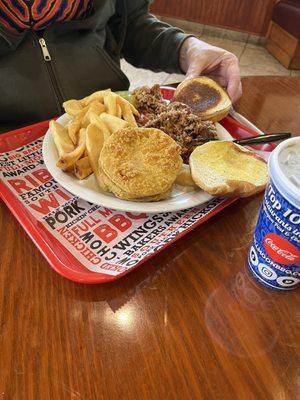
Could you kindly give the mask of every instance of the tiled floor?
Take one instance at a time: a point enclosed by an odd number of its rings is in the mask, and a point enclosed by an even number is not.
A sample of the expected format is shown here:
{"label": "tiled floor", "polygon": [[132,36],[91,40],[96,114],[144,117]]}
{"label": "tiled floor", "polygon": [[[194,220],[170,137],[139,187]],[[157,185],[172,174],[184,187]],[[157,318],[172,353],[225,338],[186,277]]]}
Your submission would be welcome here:
{"label": "tiled floor", "polygon": [[[241,74],[242,76],[253,75],[285,75],[300,76],[300,71],[291,71],[284,68],[274,57],[270,55],[260,42],[262,42],[260,38],[244,33],[233,33],[224,29],[208,27],[186,21],[181,21],[181,28],[188,32],[195,34],[202,40],[216,46],[221,47],[233,53],[239,58]],[[122,68],[130,80],[131,84],[131,89],[146,84],[151,85],[158,83],[162,85],[182,81],[185,75],[179,74],[155,73],[151,71],[142,69],[138,69],[129,64],[124,60],[121,61]],[[174,21],[167,19],[169,23]]]}

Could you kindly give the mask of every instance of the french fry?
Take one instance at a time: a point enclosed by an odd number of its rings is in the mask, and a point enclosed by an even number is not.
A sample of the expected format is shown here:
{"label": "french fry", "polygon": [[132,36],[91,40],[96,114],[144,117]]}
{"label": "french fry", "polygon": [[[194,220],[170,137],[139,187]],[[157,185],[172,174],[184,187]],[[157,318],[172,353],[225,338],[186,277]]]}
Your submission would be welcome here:
{"label": "french fry", "polygon": [[113,93],[107,93],[106,97],[105,95],[104,98],[104,104],[106,108],[106,112],[114,116],[117,116],[117,96]]}
{"label": "french fry", "polygon": [[72,116],[75,116],[81,112],[83,108],[82,104],[77,100],[69,100],[63,103],[63,107],[66,113]]}
{"label": "french fry", "polygon": [[87,128],[87,127],[91,122],[91,116],[95,114],[95,115],[99,115],[104,112],[105,112],[105,105],[101,103],[98,101],[94,101],[92,102],[91,102],[86,113],[85,114],[82,120],[81,125],[82,128]]}
{"label": "french fry", "polygon": [[81,128],[79,132],[78,139],[78,144],[76,148],[73,151],[62,154],[60,156],[58,160],[56,166],[64,170],[66,170],[73,166],[76,162],[83,154],[85,150],[86,146],[86,129]]}
{"label": "french fry", "polygon": [[122,118],[122,110],[119,104],[116,104],[117,114],[116,115],[118,118]]}
{"label": "french fry", "polygon": [[86,128],[90,123],[90,118],[92,114],[96,114],[98,115],[105,111],[105,106],[101,103],[98,101],[92,101],[89,106],[84,107],[79,114],[76,115],[73,120],[69,123],[68,128],[69,135],[73,143],[76,145],[79,131],[82,128]]}
{"label": "french fry", "polygon": [[79,132],[81,125],[81,119],[77,118],[76,118],[68,124],[68,134],[73,144],[76,145],[77,141],[78,132]]}
{"label": "french fry", "polygon": [[57,122],[53,120],[51,120],[49,125],[58,153],[59,157],[74,150],[74,145],[69,136],[66,128]]}
{"label": "french fry", "polygon": [[105,105],[101,102],[97,100],[93,100],[87,107],[89,112],[91,110],[93,110],[97,115],[101,114],[101,113],[106,111],[106,109]]}
{"label": "french fry", "polygon": [[133,105],[125,99],[108,89],[98,91],[80,100],[73,99],[63,103],[64,110],[73,118],[68,124],[66,128],[54,121],[50,121],[50,126],[59,155],[57,166],[65,171],[73,171],[78,179],[83,179],[90,175],[93,171],[98,181],[99,186],[104,190],[108,190],[106,184],[102,181],[100,172],[101,168],[99,164],[99,155],[104,143],[110,135],[120,129],[126,128],[130,126],[137,126],[134,116],[140,114]]}
{"label": "french fry", "polygon": [[86,135],[86,148],[88,155],[89,161],[98,183],[99,187],[105,191],[109,191],[106,185],[101,178],[99,171],[99,157],[104,143],[106,139],[104,132],[94,124],[90,124],[87,128]]}
{"label": "french fry", "polygon": [[139,116],[140,114],[138,110],[128,101],[122,97],[121,96],[117,96],[117,103],[121,105],[122,103],[125,107],[126,104],[129,108],[130,107],[131,110],[134,115]]}
{"label": "french fry", "polygon": [[135,127],[137,127],[137,123],[131,110],[129,106],[126,104],[123,111],[123,116],[124,120],[128,122],[131,125]]}
{"label": "french fry", "polygon": [[102,130],[105,136],[106,137],[110,136],[111,133],[108,127],[107,126],[98,115],[94,114],[91,114],[90,120],[93,125],[94,125],[101,130]]}
{"label": "french fry", "polygon": [[119,100],[121,99],[119,96],[118,101],[122,111],[122,115],[125,121],[126,121],[132,126],[138,127],[132,111],[129,105],[130,103],[129,104],[126,100],[122,99],[122,101]]}
{"label": "french fry", "polygon": [[89,109],[88,107],[85,107],[69,122],[68,127],[68,133],[70,138],[74,144],[75,145],[76,145],[78,140],[78,136],[79,132],[82,127],[82,122],[85,116]]}
{"label": "french fry", "polygon": [[80,100],[81,104],[84,106],[85,106],[89,105],[92,101],[96,100],[102,102],[103,104],[104,100],[104,96],[109,92],[111,92],[111,89],[105,89],[107,90],[103,90],[95,92],[92,94]]}
{"label": "french fry", "polygon": [[126,128],[130,126],[130,124],[122,119],[106,113],[102,113],[99,118],[103,121],[108,128],[111,134],[115,132],[120,129]]}
{"label": "french fry", "polygon": [[86,178],[93,173],[89,160],[88,156],[84,156],[86,157],[81,158],[75,162],[74,168],[74,172],[76,177],[81,180]]}

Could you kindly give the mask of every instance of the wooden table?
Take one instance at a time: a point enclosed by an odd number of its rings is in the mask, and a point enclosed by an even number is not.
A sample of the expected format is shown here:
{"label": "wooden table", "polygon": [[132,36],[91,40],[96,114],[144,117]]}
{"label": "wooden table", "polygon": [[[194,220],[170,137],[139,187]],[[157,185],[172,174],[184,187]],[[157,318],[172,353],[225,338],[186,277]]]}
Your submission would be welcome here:
{"label": "wooden table", "polygon": [[[15,400],[123,399],[146,400],[182,399],[243,400],[295,399],[300,397],[299,339],[300,323],[300,292],[277,293],[257,285],[248,273],[245,260],[255,224],[262,195],[238,201],[149,262],[120,281],[102,286],[79,285],[62,278],[52,270],[3,203],[0,204],[0,228],[1,232],[0,253],[0,399]],[[244,96],[237,106],[238,110],[267,132],[287,130],[300,134],[300,78],[278,77],[252,77],[243,79]]]}

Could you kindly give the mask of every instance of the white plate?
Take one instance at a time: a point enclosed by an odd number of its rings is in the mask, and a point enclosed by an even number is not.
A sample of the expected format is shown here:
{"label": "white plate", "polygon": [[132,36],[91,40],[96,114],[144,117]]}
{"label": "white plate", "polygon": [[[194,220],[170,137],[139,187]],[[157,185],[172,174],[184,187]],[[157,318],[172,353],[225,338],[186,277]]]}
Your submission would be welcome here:
{"label": "white plate", "polygon": [[[172,212],[197,206],[203,204],[212,198],[212,196],[199,189],[189,191],[185,188],[181,186],[175,186],[169,199],[156,202],[135,202],[122,200],[117,198],[112,194],[101,191],[98,186],[95,178],[93,174],[84,180],[78,180],[74,175],[62,171],[56,165],[58,156],[51,132],[48,130],[44,138],[42,151],[45,165],[53,177],[58,183],[72,194],[92,203],[116,210],[125,211],[151,213]],[[232,140],[230,134],[219,124],[217,124],[217,133],[219,138],[225,140]],[[69,122],[70,118],[66,113],[56,120],[64,126]]]}

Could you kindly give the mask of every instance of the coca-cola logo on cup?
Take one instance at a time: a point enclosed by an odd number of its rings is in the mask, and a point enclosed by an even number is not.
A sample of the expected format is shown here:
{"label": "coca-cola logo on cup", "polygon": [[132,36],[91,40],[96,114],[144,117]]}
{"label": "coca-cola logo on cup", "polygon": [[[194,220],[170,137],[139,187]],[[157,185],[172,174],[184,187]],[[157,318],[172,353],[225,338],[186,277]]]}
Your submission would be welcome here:
{"label": "coca-cola logo on cup", "polygon": [[285,239],[273,233],[270,233],[265,236],[264,241],[264,246],[266,251],[271,258],[276,262],[286,265],[290,265],[298,263],[300,260],[300,251],[293,245]]}

